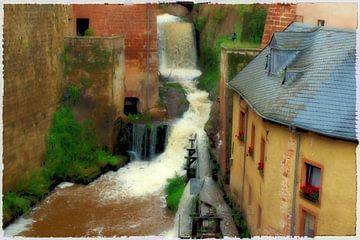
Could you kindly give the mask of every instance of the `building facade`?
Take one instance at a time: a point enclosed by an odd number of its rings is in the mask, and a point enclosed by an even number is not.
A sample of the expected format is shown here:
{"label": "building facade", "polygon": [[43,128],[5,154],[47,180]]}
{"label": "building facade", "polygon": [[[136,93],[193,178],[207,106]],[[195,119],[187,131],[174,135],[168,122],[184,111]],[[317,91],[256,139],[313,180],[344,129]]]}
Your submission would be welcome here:
{"label": "building facade", "polygon": [[355,151],[358,143],[355,134],[355,32],[293,23],[283,32],[275,33],[269,45],[261,51],[259,55],[232,80],[228,84],[234,90],[230,184],[230,190],[240,207],[247,221],[252,235],[354,235],[356,224],[356,166]]}
{"label": "building facade", "polygon": [[125,46],[125,104],[136,104],[139,112],[149,111],[156,106],[158,99],[158,73],[157,38],[157,25],[156,20],[157,8],[156,4],[135,4],[131,5],[109,4],[72,4],[73,17],[76,22],[76,29],[77,35],[83,35],[85,30],[89,28],[95,31],[95,36],[115,36],[119,35],[124,36]]}

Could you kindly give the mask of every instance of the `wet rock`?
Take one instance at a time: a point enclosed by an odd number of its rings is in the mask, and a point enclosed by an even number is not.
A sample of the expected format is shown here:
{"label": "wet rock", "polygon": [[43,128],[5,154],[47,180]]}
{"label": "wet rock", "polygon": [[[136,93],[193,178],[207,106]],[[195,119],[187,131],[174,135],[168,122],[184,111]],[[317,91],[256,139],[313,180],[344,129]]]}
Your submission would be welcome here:
{"label": "wet rock", "polygon": [[162,103],[165,107],[167,110],[169,118],[180,118],[183,114],[188,108],[189,104],[186,98],[185,91],[181,86],[180,84],[176,83],[163,83],[161,87],[160,88],[160,98]]}

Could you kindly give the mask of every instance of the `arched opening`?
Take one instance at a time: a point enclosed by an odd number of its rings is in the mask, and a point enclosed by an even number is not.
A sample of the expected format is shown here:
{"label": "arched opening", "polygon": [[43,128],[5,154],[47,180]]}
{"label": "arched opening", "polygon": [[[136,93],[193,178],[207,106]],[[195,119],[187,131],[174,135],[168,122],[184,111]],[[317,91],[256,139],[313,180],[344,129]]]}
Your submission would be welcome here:
{"label": "arched opening", "polygon": [[139,99],[135,97],[126,97],[124,103],[124,114],[128,116],[130,114],[138,114],[138,105]]}

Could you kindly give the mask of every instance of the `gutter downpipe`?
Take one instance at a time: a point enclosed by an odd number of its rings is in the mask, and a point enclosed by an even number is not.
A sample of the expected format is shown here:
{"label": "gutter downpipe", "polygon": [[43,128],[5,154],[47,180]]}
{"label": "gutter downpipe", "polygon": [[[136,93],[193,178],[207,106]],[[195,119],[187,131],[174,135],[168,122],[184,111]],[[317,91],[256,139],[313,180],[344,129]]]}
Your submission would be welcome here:
{"label": "gutter downpipe", "polygon": [[294,126],[290,126],[290,131],[296,135],[296,153],[295,157],[294,174],[293,184],[292,203],[291,217],[290,234],[293,238],[295,234],[296,220],[296,204],[297,186],[298,166],[299,161],[300,145],[301,136]]}
{"label": "gutter downpipe", "polygon": [[[245,178],[246,156],[246,150],[248,135],[248,108],[246,111],[246,121],[245,119],[246,132],[244,142],[244,146],[243,163],[242,181],[241,198],[240,210],[241,208],[242,210],[244,195],[244,182]],[[239,107],[239,111],[241,111],[240,109],[240,105]],[[241,98],[240,94],[239,97]]]}

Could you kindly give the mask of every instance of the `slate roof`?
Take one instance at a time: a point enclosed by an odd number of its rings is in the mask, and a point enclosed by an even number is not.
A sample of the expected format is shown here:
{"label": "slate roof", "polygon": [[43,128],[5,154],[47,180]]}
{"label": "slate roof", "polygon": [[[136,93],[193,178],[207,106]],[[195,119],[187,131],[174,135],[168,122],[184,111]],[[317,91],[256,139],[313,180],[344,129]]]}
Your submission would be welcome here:
{"label": "slate roof", "polygon": [[[227,84],[245,99],[252,108],[263,118],[274,122],[307,130],[329,136],[349,140],[356,140],[355,114],[356,104],[356,89],[355,70],[356,38],[355,31],[350,31],[305,25],[298,23],[293,23],[283,32],[275,33],[270,44],[265,48],[242,70]],[[279,74],[269,74],[265,68],[266,62],[266,57],[270,52],[270,46],[280,50],[297,50],[297,56],[288,64],[288,71],[293,70],[296,74],[295,78],[284,83],[284,77],[285,71]]]}

